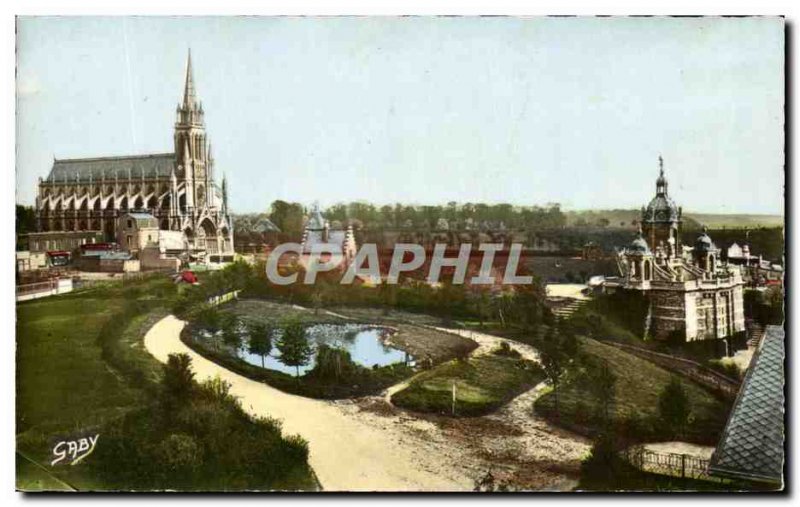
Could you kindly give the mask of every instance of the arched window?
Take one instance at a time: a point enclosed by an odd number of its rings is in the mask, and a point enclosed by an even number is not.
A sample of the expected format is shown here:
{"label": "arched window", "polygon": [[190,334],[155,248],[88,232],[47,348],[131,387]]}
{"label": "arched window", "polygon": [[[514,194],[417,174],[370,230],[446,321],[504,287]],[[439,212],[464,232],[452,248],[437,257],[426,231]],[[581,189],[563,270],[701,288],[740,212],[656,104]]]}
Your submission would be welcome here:
{"label": "arched window", "polygon": [[644,280],[651,280],[652,278],[652,269],[651,264],[649,260],[644,261]]}

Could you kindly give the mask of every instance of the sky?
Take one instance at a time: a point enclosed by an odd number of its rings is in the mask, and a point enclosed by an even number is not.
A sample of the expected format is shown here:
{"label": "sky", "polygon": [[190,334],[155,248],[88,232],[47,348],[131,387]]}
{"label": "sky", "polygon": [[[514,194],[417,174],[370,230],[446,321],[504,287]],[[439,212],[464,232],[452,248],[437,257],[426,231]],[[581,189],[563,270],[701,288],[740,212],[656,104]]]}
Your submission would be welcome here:
{"label": "sky", "polygon": [[689,212],[783,214],[784,34],[781,18],[683,18],[333,17],[20,17],[17,26],[17,202],[33,204],[38,178],[47,176],[54,159],[171,152],[175,108],[181,96],[187,52],[191,47],[196,88],[205,110],[208,137],[213,146],[217,176],[226,173],[233,212],[265,211],[277,199],[324,205],[358,200],[376,203],[443,204],[452,201],[543,205],[559,202],[564,209],[640,208],[654,195],[659,155],[663,156],[671,196]]}

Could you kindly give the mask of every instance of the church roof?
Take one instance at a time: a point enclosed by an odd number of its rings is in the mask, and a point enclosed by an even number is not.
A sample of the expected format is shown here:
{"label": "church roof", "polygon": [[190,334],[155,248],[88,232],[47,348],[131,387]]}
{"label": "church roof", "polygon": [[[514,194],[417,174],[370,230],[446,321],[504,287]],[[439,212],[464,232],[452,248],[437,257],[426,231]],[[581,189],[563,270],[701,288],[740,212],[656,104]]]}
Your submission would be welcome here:
{"label": "church roof", "polygon": [[640,229],[636,235],[627,248],[627,252],[636,253],[649,254],[650,250],[648,245],[642,234]]}
{"label": "church roof", "polygon": [[674,201],[667,194],[659,194],[652,199],[645,210],[643,217],[644,222],[673,222],[678,221],[679,217],[678,208]]}
{"label": "church roof", "polygon": [[668,183],[664,172],[663,163],[663,158],[659,155],[659,161],[660,171],[656,183],[656,196],[651,200],[646,209],[643,209],[642,217],[643,221],[650,223],[670,223],[680,221],[680,212],[678,207],[668,194]]}
{"label": "church roof", "polygon": [[780,326],[767,326],[766,333],[755,355],[730,414],[725,430],[711,459],[709,469],[714,475],[782,483],[784,462],[784,329]]}
{"label": "church roof", "polygon": [[176,156],[172,153],[155,154],[71,159],[55,160],[46,181],[52,181],[62,184],[65,180],[70,183],[79,182],[87,182],[91,179],[96,182],[104,178],[107,180],[135,178],[169,177],[174,166]]}
{"label": "church roof", "polygon": [[704,227],[702,234],[696,239],[695,246],[695,251],[700,252],[708,252],[713,251],[717,249],[710,237],[707,233],[707,229]]}

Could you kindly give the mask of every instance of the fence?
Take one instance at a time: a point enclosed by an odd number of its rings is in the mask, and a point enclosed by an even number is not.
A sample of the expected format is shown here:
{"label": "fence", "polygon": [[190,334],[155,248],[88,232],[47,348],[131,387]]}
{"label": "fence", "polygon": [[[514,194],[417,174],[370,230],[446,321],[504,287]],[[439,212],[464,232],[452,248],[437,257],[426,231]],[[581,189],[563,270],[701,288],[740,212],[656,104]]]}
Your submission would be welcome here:
{"label": "fence", "polygon": [[656,452],[647,449],[643,446],[634,446],[622,451],[621,457],[640,470],[646,472],[683,478],[720,482],[723,480],[709,474],[709,460],[686,454]]}
{"label": "fence", "polygon": [[605,342],[609,344],[655,363],[671,371],[681,374],[723,396],[728,399],[735,399],[738,393],[740,382],[724,375],[694,361],[669,355],[638,347],[616,342]]}
{"label": "fence", "polygon": [[238,299],[238,295],[242,290],[235,290],[224,294],[209,297],[206,301],[210,306],[216,306],[233,300]]}
{"label": "fence", "polygon": [[32,299],[70,292],[73,290],[73,282],[71,278],[58,279],[57,277],[50,280],[43,281],[16,286],[16,301],[24,301]]}

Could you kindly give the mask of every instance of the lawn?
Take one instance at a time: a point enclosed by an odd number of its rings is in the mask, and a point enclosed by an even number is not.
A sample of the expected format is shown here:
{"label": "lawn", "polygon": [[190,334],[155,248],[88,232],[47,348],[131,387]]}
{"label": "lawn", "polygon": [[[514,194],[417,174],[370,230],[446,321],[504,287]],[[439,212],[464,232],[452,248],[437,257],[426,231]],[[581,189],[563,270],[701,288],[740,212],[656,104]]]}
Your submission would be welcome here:
{"label": "lawn", "polygon": [[[176,293],[175,285],[166,277],[157,276],[133,283],[110,285],[17,304],[16,401],[17,488],[28,490],[58,490],[161,489],[175,485],[193,485],[190,481],[172,483],[172,476],[159,469],[163,463],[148,456],[176,440],[162,441],[177,424],[161,411],[159,397],[163,367],[144,348],[142,338],[151,325],[169,312]],[[260,446],[230,443],[225,465],[226,483],[240,485],[245,489],[316,489],[316,483],[303,455],[303,444],[286,441],[270,421],[257,422],[248,419],[232,401],[223,399],[212,406],[201,400],[183,410],[212,410],[225,415],[226,429],[240,435],[262,435],[259,440],[273,446],[272,462],[286,464],[285,470],[259,475],[255,462],[244,460],[238,454]],[[77,466],[50,465],[55,442],[100,434],[96,451]],[[197,476],[209,478],[197,487],[220,488],[213,478],[222,477],[219,452],[206,457],[196,468]],[[202,450],[218,446],[217,438],[189,428],[180,437]]]}
{"label": "lawn", "polygon": [[[661,392],[671,379],[671,373],[659,366],[609,345],[590,339],[582,339],[582,351],[591,356],[605,359],[616,377],[614,413],[615,426],[625,438],[636,441],[666,439],[658,427],[658,400]],[[571,381],[559,387],[559,414],[555,413],[554,405],[555,397],[553,392],[546,393],[535,402],[536,412],[561,425],[586,434],[593,434],[597,428],[593,415],[598,412],[591,394],[579,382]],[[691,411],[689,427],[682,439],[687,441],[712,445],[716,443],[725,424],[730,407],[704,389],[688,380],[683,380],[690,401]]]}
{"label": "lawn", "polygon": [[456,391],[455,416],[475,416],[484,415],[497,409],[521,393],[531,388],[544,379],[541,370],[535,363],[514,358],[494,355],[484,355],[471,358],[466,361],[454,360],[442,364],[413,378],[408,387],[394,394],[391,400],[395,405],[415,411],[444,414],[452,414],[453,406],[452,396],[454,383]]}

